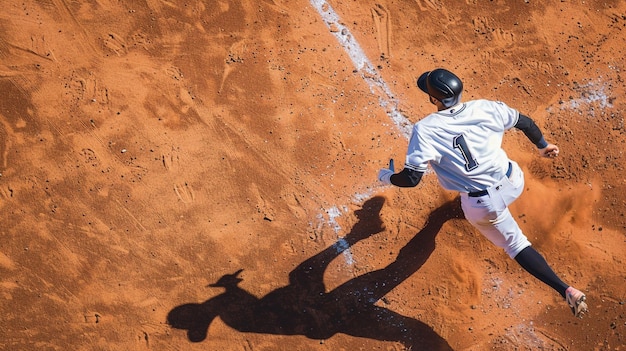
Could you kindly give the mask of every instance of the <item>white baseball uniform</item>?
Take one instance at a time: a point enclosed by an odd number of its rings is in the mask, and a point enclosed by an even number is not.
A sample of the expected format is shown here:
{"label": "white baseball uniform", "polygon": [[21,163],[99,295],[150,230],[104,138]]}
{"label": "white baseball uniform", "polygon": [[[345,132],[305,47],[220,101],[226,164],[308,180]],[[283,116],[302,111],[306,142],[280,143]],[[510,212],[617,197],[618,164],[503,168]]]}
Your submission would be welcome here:
{"label": "white baseball uniform", "polygon": [[524,185],[524,175],[518,164],[510,160],[501,146],[504,132],[514,127],[518,121],[519,112],[501,102],[486,100],[473,100],[458,105],[452,108],[432,113],[414,125],[407,152],[405,168],[425,173],[429,164],[435,172],[441,185],[446,189],[460,192],[462,208],[468,221],[478,229],[492,242],[506,251],[509,256],[513,258],[523,249],[531,245],[506,207],[521,195]]}
{"label": "white baseball uniform", "polygon": [[536,145],[543,157],[556,157],[559,151],[557,146],[546,142],[539,128],[533,120],[501,102],[482,99],[460,103],[463,85],[459,78],[449,71],[440,68],[425,72],[417,80],[418,88],[429,95],[430,102],[437,106],[438,112],[433,113],[415,124],[410,139],[404,168],[397,174],[391,159],[388,167],[379,171],[378,178],[381,182],[401,187],[416,187],[429,165],[435,172],[441,185],[447,189],[460,192],[462,208],[466,218],[492,242],[503,249],[529,273],[555,290],[565,299],[575,316],[580,317],[587,312],[586,298],[585,294],[562,281],[551,268],[540,253],[536,251],[521,230],[508,209],[509,205],[521,195],[524,185],[524,176],[518,164],[510,160],[501,146],[505,131],[514,127],[522,131],[531,142]]}

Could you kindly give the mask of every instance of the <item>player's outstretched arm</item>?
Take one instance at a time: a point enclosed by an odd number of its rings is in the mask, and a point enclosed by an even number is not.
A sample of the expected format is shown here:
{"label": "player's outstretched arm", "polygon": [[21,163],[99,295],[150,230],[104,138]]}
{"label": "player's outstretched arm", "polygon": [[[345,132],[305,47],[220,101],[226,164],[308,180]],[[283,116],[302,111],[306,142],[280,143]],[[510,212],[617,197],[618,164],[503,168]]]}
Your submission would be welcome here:
{"label": "player's outstretched arm", "polygon": [[536,145],[539,151],[540,156],[545,157],[552,158],[557,157],[559,153],[559,149],[556,145],[546,142],[541,131],[532,119],[527,116],[520,114],[517,124],[514,126],[518,129],[524,132],[528,139]]}

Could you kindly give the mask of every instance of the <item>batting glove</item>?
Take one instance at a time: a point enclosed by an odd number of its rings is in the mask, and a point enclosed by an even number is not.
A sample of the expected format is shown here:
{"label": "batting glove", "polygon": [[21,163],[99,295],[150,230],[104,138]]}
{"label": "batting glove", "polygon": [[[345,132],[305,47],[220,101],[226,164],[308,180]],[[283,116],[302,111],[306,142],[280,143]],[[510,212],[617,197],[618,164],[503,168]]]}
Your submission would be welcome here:
{"label": "batting glove", "polygon": [[378,179],[385,184],[392,184],[390,180],[391,177],[395,172],[393,159],[390,159],[389,164],[389,168],[384,168],[379,171],[378,175]]}

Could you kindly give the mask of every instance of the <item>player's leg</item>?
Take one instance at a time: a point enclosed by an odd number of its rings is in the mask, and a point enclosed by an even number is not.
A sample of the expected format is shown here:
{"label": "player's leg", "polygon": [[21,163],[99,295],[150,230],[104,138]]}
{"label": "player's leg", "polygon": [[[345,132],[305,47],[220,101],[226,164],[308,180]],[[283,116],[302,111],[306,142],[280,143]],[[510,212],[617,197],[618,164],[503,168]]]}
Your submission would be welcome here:
{"label": "player's leg", "polygon": [[461,203],[466,219],[496,246],[503,248],[510,257],[515,259],[526,271],[555,290],[565,298],[575,316],[579,317],[587,311],[586,298],[584,294],[578,290],[565,284],[554,272],[543,257],[533,248],[506,206],[502,208],[504,202],[500,201],[490,202],[490,195],[480,198],[472,198],[462,194]]}
{"label": "player's leg", "polygon": [[575,317],[581,317],[587,310],[586,298],[585,294],[575,288],[564,283],[554,272],[540,253],[530,246],[522,250],[514,259],[528,272],[541,281],[548,285],[561,294],[566,300]]}
{"label": "player's leg", "polygon": [[563,282],[550,267],[542,255],[530,246],[521,251],[515,258],[515,259],[524,269],[543,282],[550,286],[565,298],[574,315],[580,317],[587,312],[586,295],[579,290]]}
{"label": "player's leg", "polygon": [[509,256],[514,259],[528,272],[554,289],[565,298],[565,290],[569,287],[560,280],[549,266],[543,257],[533,248],[516,221],[515,221],[507,207],[502,208],[498,208],[497,201],[495,205],[489,202],[489,194],[479,202],[469,197],[464,201],[462,196],[462,204],[467,220],[495,245],[504,249]]}
{"label": "player's leg", "polygon": [[512,216],[505,204],[499,201],[496,204],[492,203],[489,195],[476,198],[468,197],[467,194],[461,194],[461,205],[466,219],[486,237],[490,241],[495,245],[505,250],[508,255],[513,258],[525,248],[531,245]]}
{"label": "player's leg", "polygon": [[548,264],[544,257],[531,246],[528,246],[515,256],[515,260],[528,272],[538,279],[551,287],[559,293],[562,297],[566,298],[566,291],[569,286],[560,279]]}

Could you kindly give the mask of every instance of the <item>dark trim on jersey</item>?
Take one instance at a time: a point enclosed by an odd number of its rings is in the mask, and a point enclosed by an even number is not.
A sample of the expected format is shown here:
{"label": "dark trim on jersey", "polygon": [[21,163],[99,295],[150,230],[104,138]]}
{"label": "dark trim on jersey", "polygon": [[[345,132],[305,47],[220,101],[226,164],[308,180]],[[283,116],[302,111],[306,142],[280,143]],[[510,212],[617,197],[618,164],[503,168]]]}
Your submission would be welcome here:
{"label": "dark trim on jersey", "polygon": [[390,182],[394,185],[400,187],[414,187],[418,185],[423,175],[423,172],[416,171],[408,168],[404,168],[403,170],[398,173],[394,174],[390,177]]}
{"label": "dark trim on jersey", "polygon": [[537,146],[537,148],[542,149],[548,146],[548,144],[545,140],[540,129],[531,118],[527,116],[520,113],[518,120],[514,127],[522,131],[531,142]]}
{"label": "dark trim on jersey", "polygon": [[466,104],[464,103],[457,108],[455,107],[459,105],[456,105],[450,108],[444,109],[446,110],[439,111],[439,113],[449,117],[458,115],[459,114],[466,108]]}

